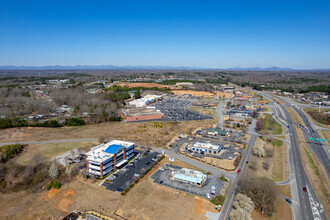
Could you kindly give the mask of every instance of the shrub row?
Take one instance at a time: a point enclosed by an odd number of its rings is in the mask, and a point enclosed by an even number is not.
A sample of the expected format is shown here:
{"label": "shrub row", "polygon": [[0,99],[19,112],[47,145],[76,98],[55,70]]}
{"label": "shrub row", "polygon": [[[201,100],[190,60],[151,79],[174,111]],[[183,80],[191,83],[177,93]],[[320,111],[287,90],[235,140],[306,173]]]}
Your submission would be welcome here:
{"label": "shrub row", "polygon": [[49,189],[54,188],[58,189],[62,186],[61,185],[58,180],[55,180],[53,181],[47,185],[46,186],[46,190],[51,190]]}
{"label": "shrub row", "polygon": [[3,147],[0,147],[0,162],[3,163],[4,163],[9,160],[9,159],[14,157],[22,151],[24,146],[19,144],[15,144],[13,145],[7,145]]}
{"label": "shrub row", "polygon": [[65,125],[68,126],[81,126],[86,125],[86,123],[83,119],[77,118],[67,118],[69,119],[65,119]]}
{"label": "shrub row", "polygon": [[[0,129],[10,128],[17,127],[25,127],[29,126],[34,127],[59,127],[63,126],[56,120],[53,120],[45,121],[41,123],[29,123],[27,120],[18,118],[11,119],[9,118],[2,118],[4,119],[0,119]],[[65,120],[65,125],[68,126],[79,126],[86,125],[86,123],[83,119],[77,118],[70,118]],[[116,121],[121,120],[121,117],[115,117],[108,120],[112,121]]]}

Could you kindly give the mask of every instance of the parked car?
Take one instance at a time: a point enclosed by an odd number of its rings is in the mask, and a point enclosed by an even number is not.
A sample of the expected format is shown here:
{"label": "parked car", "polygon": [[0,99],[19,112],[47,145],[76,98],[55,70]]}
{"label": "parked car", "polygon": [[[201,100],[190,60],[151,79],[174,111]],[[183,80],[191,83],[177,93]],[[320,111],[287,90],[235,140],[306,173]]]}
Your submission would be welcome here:
{"label": "parked car", "polygon": [[238,175],[241,171],[239,168],[237,171]]}
{"label": "parked car", "polygon": [[307,188],[305,187],[303,187],[303,191],[306,192],[307,192]]}
{"label": "parked car", "polygon": [[290,204],[292,204],[292,201],[290,199],[286,198],[285,200]]}
{"label": "parked car", "polygon": [[207,193],[207,198],[210,199],[211,199],[211,197],[209,193]]}

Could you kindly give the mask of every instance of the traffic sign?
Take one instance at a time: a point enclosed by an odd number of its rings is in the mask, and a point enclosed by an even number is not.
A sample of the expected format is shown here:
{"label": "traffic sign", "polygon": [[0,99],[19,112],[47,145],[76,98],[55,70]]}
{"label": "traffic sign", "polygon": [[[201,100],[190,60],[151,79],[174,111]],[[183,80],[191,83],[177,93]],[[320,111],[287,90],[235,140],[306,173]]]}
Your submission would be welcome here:
{"label": "traffic sign", "polygon": [[325,139],[317,138],[317,141],[325,142],[326,140]]}

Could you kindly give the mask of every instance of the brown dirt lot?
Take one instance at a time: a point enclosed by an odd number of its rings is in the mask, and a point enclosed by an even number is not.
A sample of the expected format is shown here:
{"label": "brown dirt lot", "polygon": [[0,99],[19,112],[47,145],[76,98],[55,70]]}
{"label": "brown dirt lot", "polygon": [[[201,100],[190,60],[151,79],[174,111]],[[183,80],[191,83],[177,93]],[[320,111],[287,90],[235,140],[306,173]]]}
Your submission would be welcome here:
{"label": "brown dirt lot", "polygon": [[214,92],[217,97],[221,97],[221,99],[224,95],[225,97],[225,99],[230,98],[232,94],[230,93],[223,92],[217,91]]}
{"label": "brown dirt lot", "polygon": [[[282,150],[276,150],[277,147],[273,146],[271,142],[265,140],[266,146],[265,144],[265,149],[274,149],[274,154],[272,158],[262,157],[258,157],[252,154],[249,165],[251,165],[251,162],[256,162],[257,171],[255,171],[250,168],[247,170],[249,176],[262,177],[266,177],[273,180],[275,176],[278,181],[288,178],[288,170],[286,173],[287,166],[287,162],[285,162],[285,158],[287,158],[286,152],[286,148],[282,145]],[[275,213],[271,217],[267,217],[258,212],[254,210],[252,213],[252,219],[262,220],[267,219],[277,220],[282,219],[292,219],[292,214],[289,205],[278,196],[277,199],[277,204]],[[291,198],[290,191],[290,186],[284,186],[279,188],[279,192]],[[267,171],[263,168],[263,162],[266,162],[269,161],[270,165]],[[257,142],[261,142],[261,138],[258,137]],[[281,162],[278,160],[282,160]]]}
{"label": "brown dirt lot", "polygon": [[252,213],[252,219],[255,220],[291,220],[292,218],[292,214],[290,206],[284,200],[279,197],[277,197],[277,199],[276,203],[278,204],[276,208],[276,212],[270,217],[267,217],[261,214],[261,213],[254,210]]}
{"label": "brown dirt lot", "polygon": [[232,171],[236,169],[236,168],[233,163],[234,163],[235,158],[231,160],[225,159],[218,159],[209,157],[205,157],[202,161],[206,163],[222,169]]}
{"label": "brown dirt lot", "polygon": [[163,147],[175,136],[182,133],[189,134],[197,127],[206,127],[215,123],[216,119],[211,119],[209,120],[177,122],[138,122],[134,123],[116,122],[110,122],[92,125],[88,125],[79,127],[44,128],[15,128],[3,130],[0,131],[0,138],[1,142],[45,141],[50,140],[60,140],[83,139],[98,139],[102,134],[110,139],[117,139],[121,140],[132,141],[138,144],[156,147]]}
{"label": "brown dirt lot", "polygon": [[210,97],[214,96],[214,94],[209,92],[198,91],[188,90],[173,90],[172,92],[176,95],[181,95],[188,94],[193,96],[206,97]]}
{"label": "brown dirt lot", "polygon": [[127,87],[132,88],[137,87],[141,87],[150,88],[154,87],[161,88],[169,88],[169,86],[163,85],[156,83],[120,83],[119,85],[122,87],[126,86]]}
{"label": "brown dirt lot", "polygon": [[[62,186],[60,190],[54,189],[53,190],[36,193],[23,192],[7,194],[0,194],[1,198],[0,203],[0,217],[6,219],[60,219],[74,210],[81,210],[95,211],[118,220],[114,213],[129,219],[205,219],[205,213],[208,211],[214,211],[214,205],[207,200],[170,188],[152,182],[149,178],[159,167],[170,161],[166,158],[157,165],[137,184],[124,196],[117,192],[112,192],[98,186],[100,179],[95,182],[78,177],[73,181]],[[172,164],[193,169],[197,169],[196,168],[181,161],[177,160]]]}

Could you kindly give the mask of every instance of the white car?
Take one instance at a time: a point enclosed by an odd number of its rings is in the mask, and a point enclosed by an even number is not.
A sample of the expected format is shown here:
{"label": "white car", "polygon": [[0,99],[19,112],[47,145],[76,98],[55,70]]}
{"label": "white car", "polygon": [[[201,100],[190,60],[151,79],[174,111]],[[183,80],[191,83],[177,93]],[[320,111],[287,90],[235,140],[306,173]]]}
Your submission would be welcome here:
{"label": "white car", "polygon": [[211,197],[209,193],[207,193],[207,198],[210,199]]}

